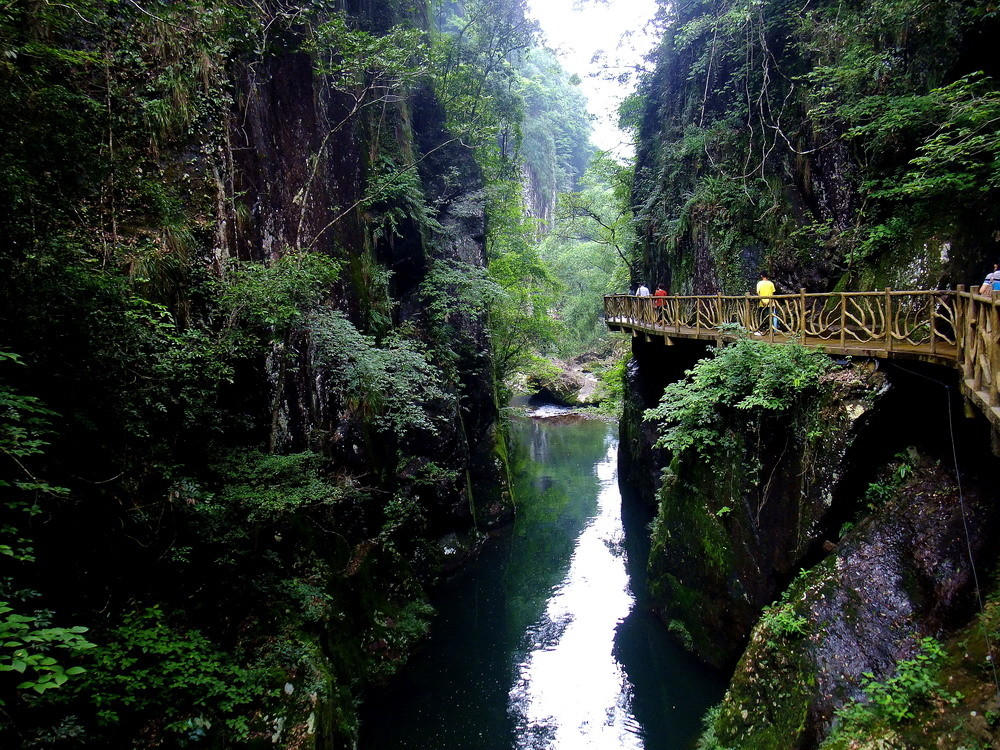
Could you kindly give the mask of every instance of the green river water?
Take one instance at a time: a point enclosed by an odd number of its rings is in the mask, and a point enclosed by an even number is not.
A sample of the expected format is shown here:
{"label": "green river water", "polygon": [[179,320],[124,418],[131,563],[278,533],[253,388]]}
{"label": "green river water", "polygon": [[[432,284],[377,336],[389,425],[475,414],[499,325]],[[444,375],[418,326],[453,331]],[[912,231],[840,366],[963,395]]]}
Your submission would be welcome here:
{"label": "green river water", "polygon": [[696,662],[673,642],[649,610],[644,581],[649,513],[618,487],[615,427],[604,421],[558,416],[515,419],[511,429],[517,519],[512,529],[487,543],[475,561],[437,590],[434,603],[439,613],[430,638],[393,682],[364,706],[360,750],[577,750],[680,750],[693,747],[704,711],[723,696],[724,680]]}

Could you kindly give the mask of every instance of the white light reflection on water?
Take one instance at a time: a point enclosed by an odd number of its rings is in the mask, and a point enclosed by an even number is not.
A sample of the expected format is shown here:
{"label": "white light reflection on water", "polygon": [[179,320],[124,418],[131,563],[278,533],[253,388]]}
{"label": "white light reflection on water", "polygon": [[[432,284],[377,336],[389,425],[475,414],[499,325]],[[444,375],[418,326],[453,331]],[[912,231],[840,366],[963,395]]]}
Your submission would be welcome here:
{"label": "white light reflection on water", "polygon": [[518,666],[516,682],[509,692],[509,712],[516,718],[517,750],[596,748],[642,749],[641,728],[632,713],[632,685],[613,653],[616,628],[633,607],[624,557],[621,503],[616,470],[617,441],[611,440],[604,460],[595,467],[600,487],[597,514],[577,540],[568,574],[561,584],[554,588],[541,621],[528,632],[527,654]]}

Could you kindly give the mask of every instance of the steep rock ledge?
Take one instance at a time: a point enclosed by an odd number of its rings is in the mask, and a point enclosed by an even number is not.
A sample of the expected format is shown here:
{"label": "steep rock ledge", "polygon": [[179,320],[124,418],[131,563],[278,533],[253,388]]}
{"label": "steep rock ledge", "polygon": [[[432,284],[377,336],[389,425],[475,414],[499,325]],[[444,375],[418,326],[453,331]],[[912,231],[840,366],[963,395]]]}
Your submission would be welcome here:
{"label": "steep rock ledge", "polygon": [[821,399],[812,405],[813,412],[795,425],[790,414],[762,425],[755,445],[748,434],[736,436],[741,447],[708,461],[674,461],[665,471],[657,494],[659,503],[649,564],[650,585],[660,614],[700,657],[721,668],[737,659],[762,608],[772,601],[807,557],[817,554],[830,531],[827,522],[841,478],[846,474],[845,457],[886,383],[885,376],[866,365],[833,372],[823,377]]}
{"label": "steep rock ledge", "polygon": [[[721,746],[759,750],[815,747],[829,732],[837,710],[849,700],[860,700],[864,674],[881,683],[894,675],[898,661],[914,657],[921,636],[935,636],[968,616],[974,606],[972,573],[968,558],[970,551],[978,557],[996,530],[997,516],[991,496],[966,488],[963,509],[954,477],[925,459],[893,499],[847,534],[835,553],[793,583],[774,616],[765,616],[754,632],[711,729]],[[780,625],[794,617],[805,618],[795,631]],[[923,747],[896,739],[894,746]],[[981,639],[982,633],[970,633],[969,640]],[[961,714],[969,717],[968,705]]]}

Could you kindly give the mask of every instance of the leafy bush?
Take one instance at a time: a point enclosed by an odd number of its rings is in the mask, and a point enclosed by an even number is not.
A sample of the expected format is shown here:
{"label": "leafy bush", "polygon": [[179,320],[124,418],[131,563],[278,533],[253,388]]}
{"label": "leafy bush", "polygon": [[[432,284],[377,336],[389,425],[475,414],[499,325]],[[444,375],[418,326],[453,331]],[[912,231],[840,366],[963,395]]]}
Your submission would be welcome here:
{"label": "leafy bush", "polygon": [[761,421],[768,413],[788,412],[803,401],[805,395],[817,389],[820,377],[832,367],[828,357],[818,350],[807,349],[797,343],[775,344],[742,339],[732,344],[714,350],[714,357],[700,361],[687,374],[687,379],[667,385],[657,407],[646,411],[644,419],[662,423],[656,447],[670,449],[676,456],[692,449],[706,461],[714,449],[723,446],[726,417],[734,414]]}
{"label": "leafy bush", "polygon": [[196,505],[204,513],[215,507],[236,511],[240,524],[273,522],[299,509],[334,503],[343,498],[344,490],[321,477],[322,456],[311,452],[282,455],[270,454],[255,450],[238,450],[228,455],[224,461],[215,467],[223,483],[217,498]]}
{"label": "leafy bush", "polygon": [[941,643],[929,636],[919,640],[919,649],[914,657],[898,662],[896,674],[885,682],[877,682],[871,672],[864,673],[862,690],[865,699],[847,703],[837,713],[838,721],[833,732],[823,744],[823,748],[835,748],[853,746],[852,741],[866,739],[875,735],[879,729],[898,724],[913,717],[921,705],[934,698],[956,703],[962,698],[960,692],[953,695],[942,689],[936,675],[946,655]]}
{"label": "leafy bush", "polygon": [[75,689],[82,695],[88,695],[97,709],[98,723],[106,727],[148,722],[152,717],[179,740],[186,738],[195,739],[214,725],[224,725],[234,737],[246,737],[250,728],[246,714],[251,703],[259,705],[265,693],[261,674],[236,665],[197,630],[172,628],[158,606],[126,614],[121,625],[108,633],[108,642],[92,651],[95,663]]}
{"label": "leafy bush", "polygon": [[[30,519],[42,512],[41,498],[56,498],[66,494],[67,489],[54,486],[37,476],[30,464],[31,460],[42,456],[47,445],[46,434],[51,430],[50,419],[56,415],[36,398],[24,395],[0,382],[0,455],[4,460],[0,477],[0,486],[6,493],[0,505],[0,556],[20,566],[35,562],[34,545],[30,530]],[[52,612],[42,611],[26,614],[16,611],[39,594],[25,591],[20,574],[23,569],[18,567],[0,581],[0,672],[12,673],[20,678],[14,689],[42,694],[51,688],[60,687],[72,677],[82,674],[85,669],[78,665],[64,667],[54,654],[74,656],[95,646],[81,635],[89,630],[83,626],[57,627],[51,623]],[[23,364],[16,353],[0,351],[0,363]]]}
{"label": "leafy bush", "polygon": [[[804,569],[799,572],[797,580],[790,585],[782,594],[779,600],[764,609],[760,619],[760,625],[766,628],[769,635],[787,638],[793,638],[805,635],[808,622],[807,618],[797,614],[791,601],[796,585],[805,579],[808,575],[808,570]],[[777,648],[773,641],[768,642],[773,648]]]}
{"label": "leafy bush", "polygon": [[626,393],[626,370],[629,359],[627,354],[622,353],[616,356],[612,363],[608,367],[597,372],[600,389],[599,393],[602,403],[602,408],[613,414],[620,414]]}
{"label": "leafy bush", "polygon": [[730,750],[719,742],[716,733],[716,724],[722,709],[722,702],[708,709],[702,719],[702,723],[704,730],[696,746],[696,750]]}
{"label": "leafy bush", "polygon": [[71,677],[84,673],[85,669],[78,665],[63,667],[52,654],[55,649],[62,649],[76,655],[96,646],[82,636],[89,628],[78,626],[69,628],[52,626],[48,621],[49,613],[38,612],[33,615],[20,615],[6,602],[0,601],[0,641],[3,645],[0,651],[0,672],[14,672],[26,678],[16,686],[18,690],[31,690],[40,695],[49,689],[63,685]]}
{"label": "leafy bush", "polygon": [[780,636],[800,636],[805,634],[805,629],[808,622],[806,618],[796,615],[787,601],[765,608],[760,622],[774,634]]}
{"label": "leafy bush", "polygon": [[232,261],[227,264],[225,275],[218,284],[218,300],[225,317],[224,326],[230,329],[241,325],[271,329],[277,338],[286,333],[293,322],[300,320],[305,311],[314,307],[329,291],[330,286],[338,280],[340,268],[339,263],[320,253],[289,253],[268,264],[252,262]]}
{"label": "leafy bush", "polygon": [[308,321],[307,326],[316,348],[319,367],[331,378],[331,384],[349,404],[370,416],[376,424],[383,424],[397,434],[405,434],[416,429],[436,433],[438,428],[433,412],[433,407],[447,401],[447,395],[440,385],[442,379],[439,371],[414,343],[398,337],[389,338],[377,346],[373,338],[363,335],[338,311],[325,311],[314,314]]}

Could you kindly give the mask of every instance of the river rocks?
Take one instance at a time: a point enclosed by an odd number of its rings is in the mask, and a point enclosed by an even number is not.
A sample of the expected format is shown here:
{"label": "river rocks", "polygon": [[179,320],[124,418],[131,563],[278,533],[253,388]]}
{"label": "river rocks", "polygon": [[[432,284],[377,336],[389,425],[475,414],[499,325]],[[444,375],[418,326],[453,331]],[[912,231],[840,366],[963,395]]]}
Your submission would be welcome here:
{"label": "river rocks", "polygon": [[527,377],[525,387],[536,397],[544,401],[564,406],[575,406],[596,405],[600,400],[597,392],[598,380],[594,375],[587,371],[578,363],[568,363],[557,360],[548,360],[546,369],[536,371]]}

